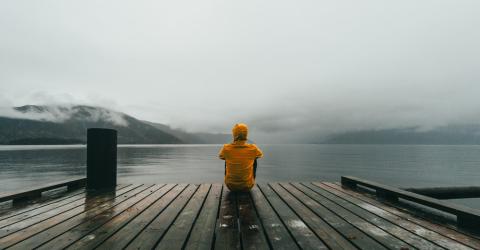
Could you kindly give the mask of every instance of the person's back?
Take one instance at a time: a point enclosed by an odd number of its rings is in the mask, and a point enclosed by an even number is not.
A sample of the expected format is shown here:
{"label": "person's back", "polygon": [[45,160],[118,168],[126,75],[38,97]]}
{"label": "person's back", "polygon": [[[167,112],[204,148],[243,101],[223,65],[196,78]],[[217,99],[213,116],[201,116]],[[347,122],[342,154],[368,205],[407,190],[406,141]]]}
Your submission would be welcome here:
{"label": "person's back", "polygon": [[248,144],[247,141],[248,127],[244,124],[236,124],[232,130],[233,136],[233,142],[229,144],[224,145],[219,154],[220,159],[224,159],[226,163],[225,176],[225,183],[228,188],[233,191],[248,191],[253,187],[255,183],[253,166],[256,159],[262,157],[263,155],[260,149],[254,144]]}

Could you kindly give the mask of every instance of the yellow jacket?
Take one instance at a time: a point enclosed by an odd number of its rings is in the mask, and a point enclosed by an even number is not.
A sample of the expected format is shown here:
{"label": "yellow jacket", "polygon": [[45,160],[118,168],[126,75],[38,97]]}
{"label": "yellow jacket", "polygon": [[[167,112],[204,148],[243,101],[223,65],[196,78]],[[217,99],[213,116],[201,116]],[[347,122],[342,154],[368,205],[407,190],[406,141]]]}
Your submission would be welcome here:
{"label": "yellow jacket", "polygon": [[247,126],[244,124],[236,124],[232,131],[234,139],[232,143],[224,145],[219,154],[219,158],[226,161],[226,171],[224,180],[227,187],[233,191],[248,191],[254,186],[255,182],[253,174],[253,164],[256,158],[261,158],[263,155],[262,151],[254,144],[249,144],[246,142],[248,130]]}

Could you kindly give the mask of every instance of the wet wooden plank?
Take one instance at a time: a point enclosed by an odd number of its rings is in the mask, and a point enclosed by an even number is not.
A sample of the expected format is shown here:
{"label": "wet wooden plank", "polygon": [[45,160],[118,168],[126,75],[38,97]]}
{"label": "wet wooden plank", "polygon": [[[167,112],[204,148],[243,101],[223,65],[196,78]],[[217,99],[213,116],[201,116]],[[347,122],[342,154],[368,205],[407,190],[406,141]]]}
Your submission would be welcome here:
{"label": "wet wooden plank", "polygon": [[347,194],[356,198],[362,201],[384,210],[400,217],[403,219],[410,221],[428,229],[428,230],[436,232],[442,235],[465,245],[475,249],[480,249],[480,240],[473,237],[468,236],[463,233],[447,227],[444,225],[437,224],[429,221],[422,218],[416,217],[407,211],[398,208],[392,205],[383,203],[378,201],[363,194],[342,187],[338,184],[334,183],[321,183]]}
{"label": "wet wooden plank", "polygon": [[480,222],[480,210],[475,209],[436,199],[426,196],[410,192],[397,188],[366,180],[350,176],[342,176],[341,179],[343,184],[351,186],[361,185],[376,190],[377,196],[382,196],[391,199],[397,200],[400,198],[426,206],[456,215],[457,217],[457,224],[468,228],[477,229]]}
{"label": "wet wooden plank", "polygon": [[51,183],[44,185],[28,189],[13,192],[9,193],[0,193],[0,202],[3,202],[11,200],[15,201],[23,199],[28,199],[32,197],[40,197],[43,192],[54,189],[67,186],[67,187],[71,187],[76,186],[76,187],[85,186],[86,182],[86,178],[76,178],[57,182]]}
{"label": "wet wooden plank", "polygon": [[[12,215],[7,218],[0,220],[0,229],[10,225],[23,221],[23,220],[31,218],[35,216],[41,216],[39,215],[57,208],[71,204],[77,202],[82,202],[86,198],[87,194],[83,192],[65,199],[59,199],[59,201],[42,206],[37,207],[25,212],[16,214],[17,215]],[[127,186],[118,186],[117,191]]]}
{"label": "wet wooden plank", "polygon": [[14,223],[33,216],[47,211],[52,209],[86,197],[85,192],[80,192],[73,196],[67,198],[62,201],[58,201],[54,202],[50,201],[50,203],[42,205],[40,204],[33,204],[21,211],[14,209],[9,210],[16,213],[9,214],[1,218],[0,219],[0,228],[7,226]]}
{"label": "wet wooden plank", "polygon": [[66,189],[62,191],[56,192],[50,195],[42,196],[41,198],[32,200],[27,202],[14,204],[9,204],[0,208],[0,220],[8,219],[8,218],[27,212],[40,208],[44,206],[52,204],[72,197],[81,194],[85,192],[85,188],[80,188],[82,189],[78,189],[71,191],[69,191]]}
{"label": "wet wooden plank", "polygon": [[63,206],[58,207],[36,215],[22,220],[16,221],[15,223],[11,223],[7,226],[3,226],[0,230],[0,238],[4,237],[17,231],[21,230],[30,226],[48,219],[57,215],[71,210],[82,206],[85,202],[87,200],[87,196],[83,196],[83,198],[68,203]]}
{"label": "wet wooden plank", "polygon": [[[107,237],[110,232],[114,232],[126,218],[125,214],[133,213],[132,215],[139,211],[135,208],[140,204],[145,204],[146,201],[152,201],[149,199],[154,199],[159,196],[161,196],[171,188],[171,186],[161,185],[153,185],[125,201],[117,205],[91,215],[84,219],[84,222],[70,229],[44,245],[42,245],[39,249],[65,248],[86,249],[90,249],[97,245]],[[112,226],[107,230],[101,230],[106,226]],[[117,223],[111,223],[115,218]]]}
{"label": "wet wooden plank", "polygon": [[216,226],[221,197],[222,193],[222,184],[213,184],[204,203],[199,215],[191,231],[190,235],[184,249],[201,249],[208,250],[212,249],[212,247],[214,240],[215,226]]}
{"label": "wet wooden plank", "polygon": [[199,186],[190,184],[164,211],[160,214],[143,230],[140,233],[125,249],[150,249],[154,248],[161,239],[165,233],[185,206]]}
{"label": "wet wooden plank", "polygon": [[128,224],[114,233],[97,247],[100,249],[121,249],[125,247],[159,214],[162,213],[165,208],[187,187],[187,184],[179,184],[170,186],[168,187],[172,188],[162,197],[156,201],[149,207],[143,211],[129,222]]}
{"label": "wet wooden plank", "polygon": [[340,234],[332,227],[321,218],[314,213],[303,204],[296,199],[292,194],[288,192],[281,186],[277,183],[269,183],[270,186],[287,205],[299,216],[330,249],[356,249],[356,247],[351,243],[342,235]]}
{"label": "wet wooden plank", "polygon": [[[122,195],[132,189],[139,187],[140,185],[136,186],[132,186],[128,188],[120,190],[118,193],[114,192],[108,192],[96,193],[91,197],[87,197],[85,200],[86,203],[85,206],[77,207],[76,208],[49,218],[43,221],[20,230],[7,236],[0,239],[0,249],[8,247],[6,246],[11,246],[19,242],[23,243],[27,239],[33,236],[36,236],[48,229],[52,228],[61,223],[77,215],[94,208],[114,199],[118,196]],[[46,239],[41,237],[39,240],[43,243]],[[62,229],[62,233],[66,230]],[[90,204],[87,207],[86,204]]]}
{"label": "wet wooden plank", "polygon": [[364,249],[386,249],[385,247],[366,234],[349,223],[341,217],[329,210],[321,204],[309,197],[304,193],[291,184],[281,184],[285,189],[297,199],[301,202],[317,215],[328,223],[332,227],[338,232],[342,234],[344,238],[348,239],[350,242],[359,248]]}
{"label": "wet wooden plank", "polygon": [[363,209],[348,201],[329,192],[322,188],[309,183],[304,185],[314,190],[317,193],[351,212],[365,220],[370,222],[376,226],[416,248],[423,249],[444,249],[436,244],[408,231],[401,227]]}
{"label": "wet wooden plank", "polygon": [[301,248],[306,249],[329,249],[316,235],[305,223],[305,222],[294,213],[278,196],[268,185],[264,184],[258,184],[259,188],[267,199],[272,207],[276,213],[280,218],[293,237],[296,242]]}
{"label": "wet wooden plank", "polygon": [[137,198],[133,199],[129,202],[116,207],[112,210],[108,210],[90,219],[85,223],[78,226],[64,234],[60,237],[49,243],[49,246],[45,245],[44,249],[55,246],[67,247],[67,249],[92,249],[101,243],[111,235],[121,228],[140,213],[147,207],[162,197],[171,190],[174,184],[170,184],[168,185],[156,185],[150,189],[145,193]]}
{"label": "wet wooden plank", "polygon": [[254,203],[255,208],[259,215],[262,224],[264,228],[271,246],[274,249],[286,250],[295,249],[299,249],[298,245],[295,242],[285,226],[268,202],[265,197],[256,185],[251,191],[251,195]]}
{"label": "wet wooden plank", "polygon": [[41,222],[50,218],[69,211],[77,209],[81,209],[82,207],[88,199],[88,195],[81,199],[68,203],[64,205],[36,215],[28,218],[0,228],[0,238],[4,237],[17,231],[21,230],[37,223]]}
{"label": "wet wooden plank", "polygon": [[94,206],[92,202],[91,206],[86,206],[84,211],[61,221],[62,215],[53,218],[29,228],[35,230],[24,230],[27,232],[20,236],[25,238],[18,242],[9,249],[31,249],[36,248],[48,242],[58,236],[64,233],[70,229],[88,220],[88,217],[101,212],[126,200],[148,188],[148,186],[140,185],[133,185],[129,187],[121,190],[120,192],[111,196],[116,196],[115,198]]}
{"label": "wet wooden plank", "polygon": [[[212,249],[212,245],[218,248],[267,249],[297,249],[301,248],[316,249],[381,249],[385,248],[458,249],[479,249],[479,240],[463,233],[425,220],[366,196],[330,183],[281,183],[261,184],[249,193],[231,193],[227,190],[223,194],[221,184],[184,185],[177,191],[159,186],[130,186],[123,189],[119,186],[115,194],[101,192],[84,194],[80,191],[59,197],[55,200],[45,200],[31,206],[11,211],[0,218],[0,229],[11,229],[15,231],[0,237],[0,249],[55,249],[59,248],[106,249],[138,248],[147,249],[155,248],[160,249]],[[174,183],[169,188],[178,188]]]}
{"label": "wet wooden plank", "polygon": [[216,226],[215,249],[241,249],[240,234],[239,232],[237,207],[236,200],[236,193],[231,191],[224,185],[222,196],[219,215]]}
{"label": "wet wooden plank", "polygon": [[404,242],[393,236],[388,232],[381,229],[377,227],[368,221],[354,214],[335,203],[329,200],[315,192],[309,189],[303,185],[298,183],[293,183],[293,185],[309,197],[328,209],[329,211],[333,212],[338,216],[342,218],[355,227],[359,230],[363,232],[387,248],[392,249],[413,248],[405,242]]}
{"label": "wet wooden plank", "polygon": [[209,184],[202,184],[195,193],[169,229],[156,247],[156,249],[183,249],[187,239],[190,231],[197,217],[210,189],[211,185]]}
{"label": "wet wooden plank", "polygon": [[378,207],[372,205],[356,198],[339,191],[329,186],[322,183],[313,183],[316,185],[338,196],[340,196],[344,199],[349,201],[362,208],[378,216],[383,218],[404,228],[409,231],[418,235],[433,242],[434,242],[442,247],[449,249],[464,249],[462,250],[473,249],[460,243],[428,229],[424,227],[418,225],[394,214],[388,212]]}
{"label": "wet wooden plank", "polygon": [[237,198],[238,212],[240,233],[242,245],[242,249],[269,249],[269,247],[265,234],[263,227],[260,222],[257,216],[256,212],[254,208],[253,202],[250,196],[250,192],[242,192],[237,194]]}

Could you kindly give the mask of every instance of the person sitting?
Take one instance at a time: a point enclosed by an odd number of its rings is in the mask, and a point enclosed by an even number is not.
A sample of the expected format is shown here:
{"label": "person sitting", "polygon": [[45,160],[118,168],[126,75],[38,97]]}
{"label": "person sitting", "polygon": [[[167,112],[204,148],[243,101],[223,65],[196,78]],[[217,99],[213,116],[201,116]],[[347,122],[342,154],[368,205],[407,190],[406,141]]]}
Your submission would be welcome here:
{"label": "person sitting", "polygon": [[229,144],[225,144],[219,152],[219,158],[225,161],[225,172],[224,181],[227,187],[232,191],[248,191],[255,185],[256,169],[256,159],[263,157],[262,151],[254,144],[247,143],[248,128],[246,124],[239,123],[234,126],[232,130],[233,138],[233,142]]}

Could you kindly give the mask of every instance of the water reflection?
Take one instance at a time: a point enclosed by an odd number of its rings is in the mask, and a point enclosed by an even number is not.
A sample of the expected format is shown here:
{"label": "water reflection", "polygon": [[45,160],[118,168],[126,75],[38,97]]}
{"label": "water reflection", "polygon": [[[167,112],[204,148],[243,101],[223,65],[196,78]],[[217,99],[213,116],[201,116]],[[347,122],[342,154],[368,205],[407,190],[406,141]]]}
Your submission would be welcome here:
{"label": "water reflection", "polygon": [[[115,189],[106,189],[102,190],[97,190],[99,191],[89,190],[87,191],[86,196],[84,207],[85,215],[83,218],[85,218],[85,221],[91,221],[91,219],[87,219],[99,214],[101,211],[101,216],[110,218],[112,215],[114,210],[110,207],[115,203],[116,191]],[[105,208],[109,208],[106,211]]]}

